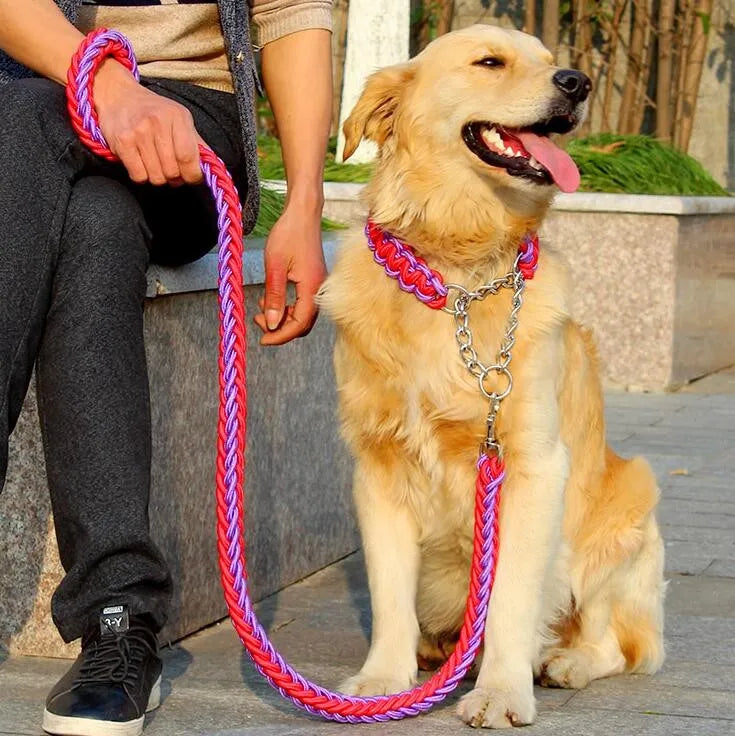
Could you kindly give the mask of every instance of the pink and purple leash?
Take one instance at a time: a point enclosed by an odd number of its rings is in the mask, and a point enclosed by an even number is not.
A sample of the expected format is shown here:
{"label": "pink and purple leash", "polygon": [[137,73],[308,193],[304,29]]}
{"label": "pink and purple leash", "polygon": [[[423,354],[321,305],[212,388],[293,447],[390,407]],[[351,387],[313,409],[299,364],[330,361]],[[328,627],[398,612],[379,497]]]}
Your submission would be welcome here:
{"label": "pink and purple leash", "polygon": [[[273,687],[299,707],[322,718],[351,723],[395,720],[425,712],[455,689],[472,664],[482,641],[497,557],[499,495],[504,475],[502,463],[496,456],[480,455],[476,488],[475,533],[469,597],[458,646],[443,667],[421,686],[391,696],[353,697],[327,690],[303,677],[287,663],[270,642],[253,609],[248,591],[243,534],[244,457],[246,426],[246,340],[242,270],[242,218],[240,202],[234,184],[222,161],[208,148],[200,147],[202,172],[215,201],[218,215],[218,287],[220,311],[220,407],[218,429],[217,484],[218,547],[222,583],[232,622],[257,669]],[[138,76],[132,47],[120,33],[102,29],[89,34],[72,61],[67,90],[72,124],[86,146],[107,160],[116,161],[99,127],[94,107],[92,79],[102,59],[112,56]],[[440,277],[417,260],[410,260],[411,269],[433,284],[435,293],[427,302],[447,294]],[[401,286],[411,292],[414,277],[409,275]]]}

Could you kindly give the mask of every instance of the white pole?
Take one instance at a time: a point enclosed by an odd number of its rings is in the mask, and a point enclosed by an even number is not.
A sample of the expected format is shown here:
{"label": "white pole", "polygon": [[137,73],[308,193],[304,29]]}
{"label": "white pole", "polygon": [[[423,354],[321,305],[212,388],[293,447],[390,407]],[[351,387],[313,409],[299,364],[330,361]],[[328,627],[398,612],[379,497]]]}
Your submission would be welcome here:
{"label": "white pole", "polygon": [[[382,67],[406,61],[409,56],[410,0],[349,0],[347,42],[337,152],[337,160],[341,161],[344,148],[343,124],[360,96],[366,79],[373,72]],[[361,163],[371,161],[375,155],[375,145],[364,140],[348,162]]]}

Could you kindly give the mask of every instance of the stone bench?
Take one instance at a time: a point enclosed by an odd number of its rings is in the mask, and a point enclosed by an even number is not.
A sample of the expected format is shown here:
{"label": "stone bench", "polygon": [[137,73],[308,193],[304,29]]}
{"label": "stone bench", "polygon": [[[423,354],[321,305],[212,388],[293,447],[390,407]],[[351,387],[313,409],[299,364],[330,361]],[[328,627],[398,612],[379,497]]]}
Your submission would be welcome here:
{"label": "stone bench", "polygon": [[[735,197],[690,197],[579,193],[558,195],[540,234],[543,242],[551,244],[565,255],[571,267],[571,311],[575,318],[593,329],[599,347],[603,374],[608,387],[632,390],[670,390],[735,363]],[[329,183],[325,184],[326,217],[355,224],[363,222],[367,212],[360,200],[361,184]],[[271,187],[283,189],[281,182],[270,182]]]}
{"label": "stone bench", "polygon": [[[263,597],[356,550],[358,540],[351,509],[351,464],[337,434],[332,358],[333,330],[323,318],[308,337],[277,349],[258,346],[258,329],[249,326],[249,422],[246,513],[249,572],[255,598]],[[176,584],[171,620],[162,636],[174,641],[226,616],[216,562],[214,492],[217,401],[217,338],[216,256],[212,253],[193,265],[174,270],[151,267],[145,327],[151,390],[153,425],[153,458],[151,520],[154,535],[171,566]],[[16,654],[76,657],[77,645],[64,646],[50,619],[50,597],[62,574],[56,550],[33,389],[11,440],[10,464],[0,508],[0,646]],[[252,241],[245,256],[245,280],[249,315],[255,314],[263,280],[261,242]],[[326,239],[327,259],[333,256],[334,242]]]}

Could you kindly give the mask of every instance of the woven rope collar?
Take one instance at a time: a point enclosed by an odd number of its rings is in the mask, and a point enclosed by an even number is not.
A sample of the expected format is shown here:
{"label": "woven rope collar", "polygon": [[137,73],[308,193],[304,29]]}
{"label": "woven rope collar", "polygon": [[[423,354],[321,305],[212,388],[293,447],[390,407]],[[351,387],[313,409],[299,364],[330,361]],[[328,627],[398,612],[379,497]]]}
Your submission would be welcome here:
{"label": "woven rope collar", "polygon": [[[413,249],[368,219],[365,228],[367,242],[376,262],[383,267],[387,275],[397,281],[401,289],[416,296],[422,302],[434,309],[443,309],[446,305],[448,290],[440,273],[429,267],[425,260],[415,254]],[[528,233],[519,246],[518,268],[525,280],[532,279],[537,268],[539,253],[539,241],[536,233]]]}

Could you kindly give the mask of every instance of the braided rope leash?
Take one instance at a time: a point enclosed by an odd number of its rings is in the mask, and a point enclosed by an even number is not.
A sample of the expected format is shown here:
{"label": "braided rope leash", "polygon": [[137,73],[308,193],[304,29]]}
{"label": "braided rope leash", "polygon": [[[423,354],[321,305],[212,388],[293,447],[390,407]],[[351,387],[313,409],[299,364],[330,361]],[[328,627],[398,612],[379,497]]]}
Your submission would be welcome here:
{"label": "braided rope leash", "polygon": [[[385,721],[424,713],[454,690],[471,666],[482,640],[498,552],[498,518],[500,491],[504,475],[503,462],[494,454],[481,453],[478,463],[473,549],[469,595],[459,642],[445,665],[420,687],[389,696],[353,697],[327,690],[301,676],[278,653],[255,615],[248,591],[243,535],[244,456],[246,427],[246,334],[242,277],[243,236],[241,206],[235,186],[223,162],[208,147],[200,146],[201,166],[207,184],[215,200],[218,216],[220,339],[219,365],[220,381],[220,401],[217,450],[217,539],[222,585],[233,625],[259,672],[283,696],[310,713],[331,720],[351,723]],[[88,35],[72,60],[67,82],[67,95],[72,125],[82,141],[95,153],[110,161],[116,161],[100,130],[94,106],[92,79],[103,59],[113,57],[138,77],[134,54],[127,39],[115,31],[100,29]],[[443,287],[439,275],[419,267],[419,272],[435,286]]]}

